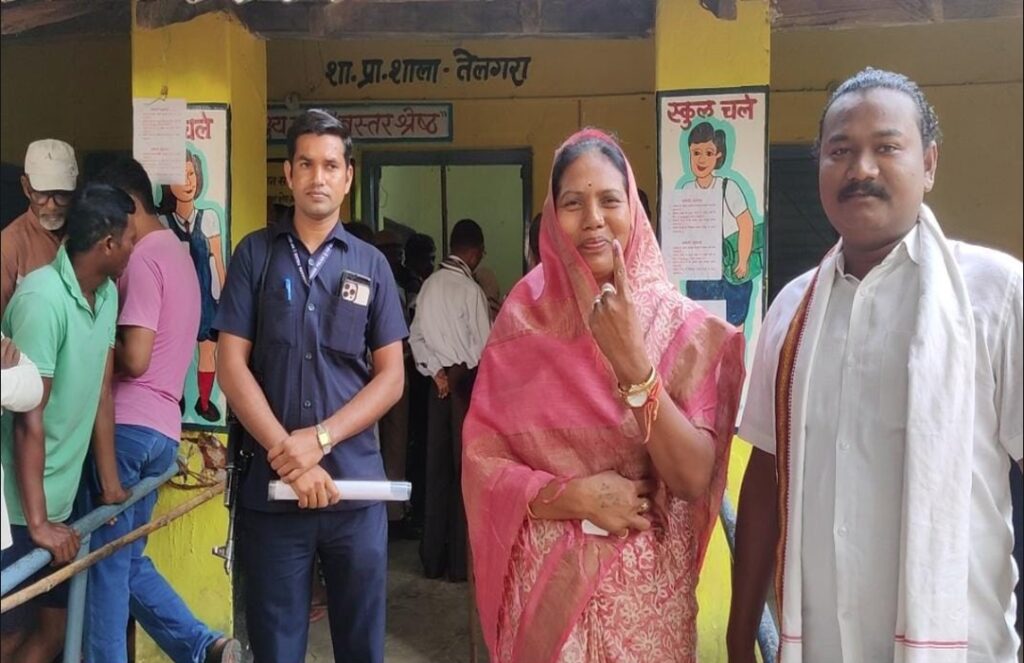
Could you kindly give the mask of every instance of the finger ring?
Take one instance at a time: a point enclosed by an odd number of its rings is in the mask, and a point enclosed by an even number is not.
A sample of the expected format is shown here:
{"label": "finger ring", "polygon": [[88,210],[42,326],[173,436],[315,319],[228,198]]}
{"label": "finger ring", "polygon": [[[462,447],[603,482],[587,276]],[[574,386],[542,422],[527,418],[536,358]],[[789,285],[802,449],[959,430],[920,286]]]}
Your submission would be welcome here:
{"label": "finger ring", "polygon": [[640,503],[636,512],[640,515],[647,513],[650,509],[650,501],[646,499],[641,499]]}
{"label": "finger ring", "polygon": [[614,285],[610,283],[604,283],[601,288],[601,297],[607,294],[616,295],[617,291]]}
{"label": "finger ring", "polygon": [[594,298],[593,306],[596,308],[599,305],[603,303],[603,294],[600,294]]}
{"label": "finger ring", "polygon": [[617,538],[622,539],[626,539],[629,535],[629,530],[627,529],[621,534],[617,535]]}

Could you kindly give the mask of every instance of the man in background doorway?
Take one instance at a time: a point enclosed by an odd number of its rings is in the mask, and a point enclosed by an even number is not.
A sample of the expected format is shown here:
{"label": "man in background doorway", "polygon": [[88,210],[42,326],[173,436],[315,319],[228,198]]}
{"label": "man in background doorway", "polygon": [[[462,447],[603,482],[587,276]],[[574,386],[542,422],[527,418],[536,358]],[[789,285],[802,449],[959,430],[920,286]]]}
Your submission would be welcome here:
{"label": "man in background doorway", "polygon": [[433,379],[428,404],[428,430],[425,520],[420,555],[427,578],[439,578],[445,575],[452,581],[464,581],[467,576],[467,554],[466,521],[461,488],[461,429],[469,403],[476,368],[489,334],[491,321],[486,296],[474,278],[474,272],[486,253],[482,228],[472,219],[463,219],[454,225],[450,241],[451,253],[423,284],[411,330],[410,343],[418,372]]}
{"label": "man in background doorway", "polygon": [[[404,481],[406,477],[406,465],[408,453],[409,405],[408,379],[403,386],[402,397],[379,421],[379,431],[381,451],[387,478],[392,481]],[[407,323],[409,322],[407,286],[412,273],[403,265],[404,249],[402,239],[396,232],[386,229],[377,232],[374,237],[374,244],[383,254],[392,271],[399,294]],[[389,537],[405,537],[408,525],[406,518],[406,504],[402,502],[389,502],[387,506],[389,530]],[[403,355],[407,362],[410,355],[408,343],[403,341]]]}
{"label": "man in background doorway", "polygon": [[[406,467],[406,476],[413,483],[407,535],[418,538],[422,535],[425,507],[428,401],[432,379],[416,370],[414,359],[411,354],[407,356],[406,369],[409,398],[409,443]],[[410,321],[415,318],[417,298],[425,280],[434,272],[436,260],[436,244],[431,236],[419,232],[409,237],[405,246],[405,266],[412,276],[407,287],[408,308]]]}
{"label": "man in background doorway", "polygon": [[410,308],[414,308],[414,294],[418,294],[422,287],[423,283],[434,271],[436,259],[436,246],[433,238],[426,234],[416,233],[409,237],[405,246],[405,266],[409,271],[411,276],[407,288],[410,294]]}

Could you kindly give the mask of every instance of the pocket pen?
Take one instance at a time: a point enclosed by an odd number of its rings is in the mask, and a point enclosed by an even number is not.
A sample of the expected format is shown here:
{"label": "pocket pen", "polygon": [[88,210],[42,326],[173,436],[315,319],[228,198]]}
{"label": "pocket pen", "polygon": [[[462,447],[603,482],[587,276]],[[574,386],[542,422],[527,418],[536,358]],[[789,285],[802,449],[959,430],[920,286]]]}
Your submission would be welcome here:
{"label": "pocket pen", "polygon": [[284,280],[284,284],[286,296],[286,300],[291,303],[292,298],[291,279],[286,277]]}

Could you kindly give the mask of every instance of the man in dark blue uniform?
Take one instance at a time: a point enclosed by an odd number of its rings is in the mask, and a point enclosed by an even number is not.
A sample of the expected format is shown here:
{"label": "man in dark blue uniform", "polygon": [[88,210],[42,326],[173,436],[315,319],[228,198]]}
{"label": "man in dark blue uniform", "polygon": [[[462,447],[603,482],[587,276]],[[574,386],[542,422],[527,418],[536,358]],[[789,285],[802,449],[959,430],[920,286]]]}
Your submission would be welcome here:
{"label": "man in dark blue uniform", "polygon": [[[386,513],[383,504],[343,500],[332,481],[336,479],[385,480],[385,475],[374,425],[401,397],[404,378],[402,342],[407,330],[395,283],[385,258],[377,250],[346,232],[340,220],[340,207],[353,182],[352,143],[339,121],[324,111],[310,110],[297,117],[288,134],[288,159],[283,169],[295,201],[294,215],[241,241],[232,259],[214,326],[219,333],[217,369],[230,406],[244,428],[243,440],[253,448],[252,462],[240,485],[236,524],[248,633],[257,663],[299,663],[305,659],[314,555],[320,557],[327,587],[329,618],[336,661],[383,662],[387,549]],[[277,478],[291,484],[298,502],[267,501],[268,483]]]}

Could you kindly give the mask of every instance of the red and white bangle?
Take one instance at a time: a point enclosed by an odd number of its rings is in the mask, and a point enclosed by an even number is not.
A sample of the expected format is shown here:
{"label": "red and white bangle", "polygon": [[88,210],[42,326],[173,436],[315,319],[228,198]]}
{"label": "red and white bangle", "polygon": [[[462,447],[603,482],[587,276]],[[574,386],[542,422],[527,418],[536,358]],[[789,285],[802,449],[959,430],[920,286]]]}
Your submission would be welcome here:
{"label": "red and white bangle", "polygon": [[[571,478],[556,478],[547,485],[557,484],[554,494],[549,498],[545,499],[541,498],[541,503],[546,505],[552,503],[558,499],[565,491]],[[534,512],[533,513],[531,502],[527,502],[527,510],[528,516],[532,519],[536,519],[538,518]]]}

